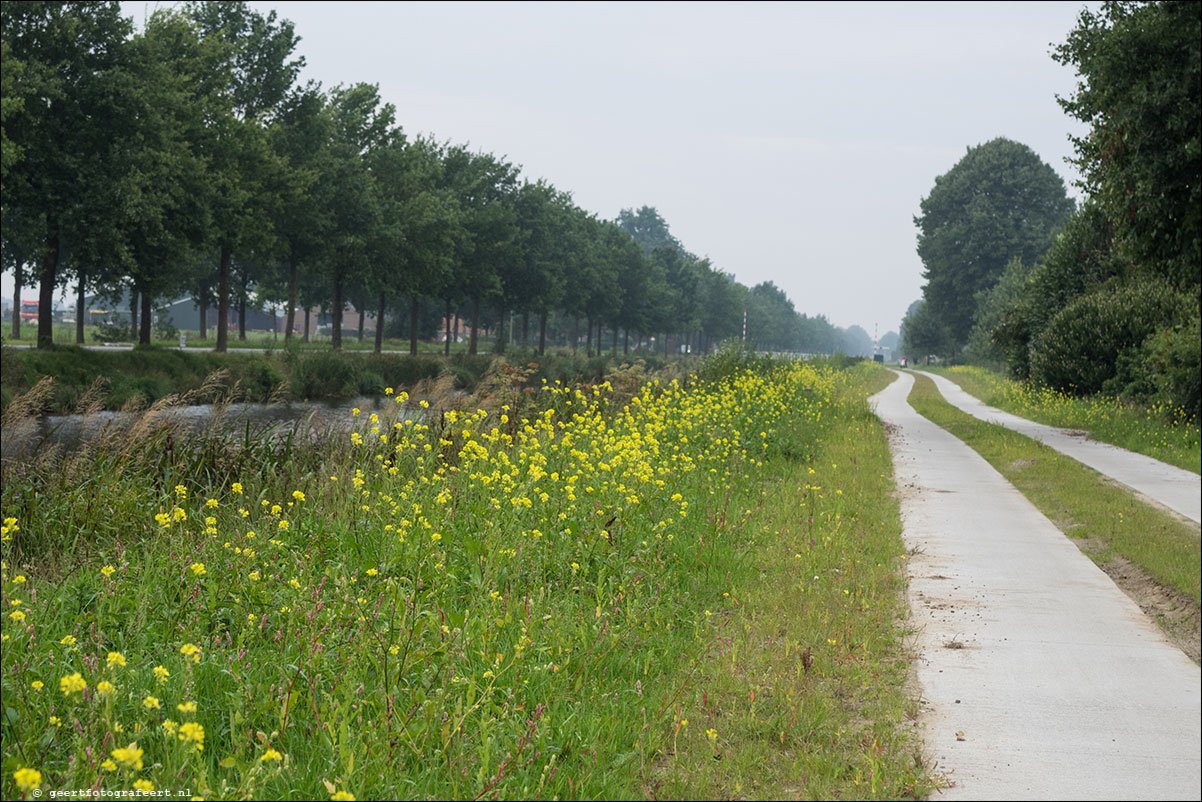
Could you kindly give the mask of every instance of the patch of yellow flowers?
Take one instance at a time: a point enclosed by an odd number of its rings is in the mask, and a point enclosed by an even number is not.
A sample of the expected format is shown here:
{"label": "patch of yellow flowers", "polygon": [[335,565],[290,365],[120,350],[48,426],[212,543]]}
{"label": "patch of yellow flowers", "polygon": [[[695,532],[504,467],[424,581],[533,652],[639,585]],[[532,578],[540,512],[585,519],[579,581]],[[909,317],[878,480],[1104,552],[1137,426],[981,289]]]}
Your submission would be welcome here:
{"label": "patch of yellow flowers", "polygon": [[[351,500],[356,530],[382,533],[389,544],[359,569],[320,574],[310,553],[321,537],[326,489],[294,490],[278,504],[263,498],[253,513],[178,485],[154,517],[158,531],[189,532],[195,547],[174,569],[182,600],[206,593],[213,578],[234,607],[253,597],[256,611],[232,634],[248,642],[303,619],[316,634],[337,623],[333,608],[310,604],[328,584],[354,600],[354,624],[380,641],[390,657],[399,655],[392,624],[379,616],[365,585],[397,590],[388,566],[405,565],[438,593],[487,553],[492,576],[507,576],[521,565],[533,565],[568,588],[599,574],[606,555],[622,547],[630,558],[661,564],[680,546],[674,540],[685,521],[707,499],[678,492],[686,477],[701,476],[713,496],[766,456],[776,437],[775,422],[799,410],[818,419],[836,381],[833,375],[796,362],[770,378],[746,372],[721,385],[700,388],[677,381],[648,383],[619,409],[611,404],[613,388],[607,383],[586,389],[544,384],[542,410],[525,416],[506,405],[496,413],[455,411],[392,422],[375,414],[355,421],[370,437],[354,431],[350,446],[357,462],[348,483],[330,475],[330,485]],[[110,678],[94,677],[96,697],[114,702],[129,697],[126,708],[151,717],[164,708],[161,699],[172,673],[155,660],[174,661],[190,688],[192,671],[221,641],[172,645],[175,655],[108,651],[102,661]],[[528,590],[497,585],[480,595],[492,605],[477,653],[497,656],[478,667],[478,682],[497,683],[519,661],[531,662],[527,674],[559,671],[545,656],[565,650],[514,618],[513,608]],[[53,633],[63,650],[59,686],[67,712],[89,692],[74,634]],[[192,753],[204,751],[205,728],[199,720],[133,724],[135,732],[163,734]],[[111,750],[101,769],[128,772],[135,787],[154,788],[150,780],[131,775],[144,770],[144,750],[136,742]],[[111,564],[99,569],[110,586],[141,580],[131,553],[116,580]],[[41,785],[41,771],[22,767],[12,774],[13,787],[22,794]],[[273,522],[277,538],[248,549],[253,529]],[[431,634],[440,644],[468,634],[442,621]],[[3,636],[30,637],[22,621],[10,616]],[[255,763],[288,766],[278,750],[268,748]],[[315,633],[301,651],[315,661],[325,652]],[[195,701],[183,700],[175,706],[185,717],[202,713]],[[254,492],[233,481],[227,499]],[[479,687],[456,675],[447,688]],[[19,529],[16,519],[5,518],[4,537]],[[639,543],[626,543],[626,532],[640,526]],[[332,799],[354,799],[346,789],[331,789]],[[630,589],[619,586],[614,600],[620,605]],[[121,732],[121,725],[106,717],[108,732]],[[61,770],[66,756],[58,753],[51,761]],[[137,688],[140,676],[154,677],[147,687]]]}

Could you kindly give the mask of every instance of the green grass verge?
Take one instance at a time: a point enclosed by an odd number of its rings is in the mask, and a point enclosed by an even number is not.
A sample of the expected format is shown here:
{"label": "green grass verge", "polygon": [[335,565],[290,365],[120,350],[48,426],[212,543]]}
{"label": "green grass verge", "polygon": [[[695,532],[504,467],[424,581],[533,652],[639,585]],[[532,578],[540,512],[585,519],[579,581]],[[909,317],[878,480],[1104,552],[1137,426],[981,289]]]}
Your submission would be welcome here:
{"label": "green grass verge", "polygon": [[1202,558],[1198,526],[1138,500],[1131,492],[1071,458],[1014,431],[973,418],[945,401],[932,380],[918,375],[908,401],[914,409],[968,444],[1031,500],[1037,508],[1071,538],[1088,541],[1084,550],[1094,561],[1103,566],[1119,554],[1149,574],[1157,582],[1191,599],[1197,606],[1202,599],[1202,580],[1198,568]]}
{"label": "green grass verge", "polygon": [[959,366],[948,368],[927,366],[923,369],[943,376],[986,403],[1013,414],[1048,425],[1088,431],[1094,439],[1144,454],[1195,473],[1202,473],[1202,435],[1197,420],[1188,420],[1181,411],[1161,406],[1139,406],[1108,397],[1078,398],[1044,388],[1037,388],[1005,378],[998,374],[978,367]]}
{"label": "green grass verge", "polygon": [[850,371],[848,383],[839,390],[830,426],[824,429],[819,453],[808,463],[774,465],[775,476],[754,506],[743,511],[744,557],[729,578],[731,601],[720,618],[720,636],[696,667],[693,688],[676,702],[677,728],[657,770],[656,798],[816,799],[922,798],[935,787],[932,773],[924,767],[919,745],[906,726],[912,703],[905,690],[909,662],[899,623],[906,615],[902,578],[904,553],[898,507],[892,493],[892,460],[879,420],[868,411],[865,398],[891,382],[895,375],[869,365]]}

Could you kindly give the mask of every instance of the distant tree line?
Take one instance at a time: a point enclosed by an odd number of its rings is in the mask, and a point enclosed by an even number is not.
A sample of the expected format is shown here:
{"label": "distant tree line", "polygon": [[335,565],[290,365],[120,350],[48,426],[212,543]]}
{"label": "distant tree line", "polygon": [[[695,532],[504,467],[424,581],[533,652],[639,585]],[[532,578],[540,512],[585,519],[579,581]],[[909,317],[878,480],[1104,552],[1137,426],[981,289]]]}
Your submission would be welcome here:
{"label": "distant tree line", "polygon": [[974,149],[934,185],[916,220],[926,283],[922,300],[910,308],[903,326],[904,349],[914,357],[931,354],[1004,365],[1014,376],[1075,394],[1103,393],[1142,400],[1161,400],[1199,415],[1202,342],[1199,324],[1202,281],[1202,2],[1107,2],[1098,11],[1082,10],[1076,27],[1052,57],[1078,70],[1077,92],[1058,101],[1069,115],[1089,125],[1089,132],[1073,141],[1086,199],[1075,209],[1056,176],[1023,146],[1000,139]]}
{"label": "distant tree line", "polygon": [[419,335],[430,333],[431,321],[468,320],[469,350],[476,353],[480,326],[490,322],[500,351],[519,317],[522,340],[544,350],[549,318],[600,351],[602,327],[609,328],[612,348],[644,345],[705,350],[721,339],[744,336],[764,350],[825,352],[863,348],[862,332],[838,330],[823,317],[808,318],[770,281],[748,288],[679,244],[655,209],[624,210],[615,221],[597,219],[548,182],[524,180],[517,167],[491,154],[404,133],[374,84],[327,88],[297,82],[303,63],[292,24],[238,2],[193,2],[155,11],[138,33],[115,2],[7,2],[3,4],[3,267],[14,274],[16,291],[36,283],[40,289],[37,345],[51,346],[53,293],[73,283],[78,293],[77,342],[83,342],[84,293],[132,294],[131,313],[140,343],[149,343],[155,301],[191,295],[199,306],[203,338],[209,310],[216,309],[216,349],[224,351],[236,315],[244,338],[246,309],[266,302],[286,309],[285,337],[291,337],[302,310],[325,309],[331,318],[333,348],[340,348],[348,326],[342,315],[348,304],[359,310],[358,335],[362,339],[365,310],[375,314],[377,350],[386,331],[405,330],[415,354]]}

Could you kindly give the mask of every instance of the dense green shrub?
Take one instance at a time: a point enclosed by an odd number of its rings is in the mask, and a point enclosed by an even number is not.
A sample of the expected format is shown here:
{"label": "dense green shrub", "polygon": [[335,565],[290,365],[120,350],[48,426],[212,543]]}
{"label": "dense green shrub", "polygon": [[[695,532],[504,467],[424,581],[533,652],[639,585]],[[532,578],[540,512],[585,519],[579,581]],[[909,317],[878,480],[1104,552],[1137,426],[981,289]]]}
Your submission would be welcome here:
{"label": "dense green shrub", "polygon": [[291,389],[294,396],[301,399],[315,399],[324,398],[337,399],[354,397],[359,391],[359,380],[354,362],[338,352],[306,352],[294,361],[292,368],[291,379]]}
{"label": "dense green shrub", "polygon": [[978,313],[978,319],[984,321],[993,347],[984,344],[983,336],[976,349],[1001,359],[1012,377],[1025,380],[1031,376],[1030,354],[1032,342],[1059,312],[1091,289],[1130,272],[1130,266],[1113,252],[1111,226],[1096,204],[1088,201],[1059,231],[1043,260],[1027,273],[1020,289],[1014,292],[1013,284],[1023,269],[1015,268],[1014,274],[1003,278],[993,296],[978,300],[1001,305],[991,316]]}
{"label": "dense green shrub", "polygon": [[1196,420],[1202,412],[1202,322],[1197,309],[1188,323],[1158,331],[1147,340],[1143,349],[1151,379],[1163,401],[1183,409],[1192,418]]}
{"label": "dense green shrub", "polygon": [[1033,338],[1030,353],[1031,380],[1058,390],[1084,395],[1104,391],[1119,391],[1139,378],[1137,363],[1123,353],[1138,350],[1145,340],[1159,329],[1185,321],[1192,310],[1189,297],[1174,290],[1168,283],[1155,279],[1144,279],[1131,282],[1107,284],[1072,301],[1053,317],[1045,328]]}

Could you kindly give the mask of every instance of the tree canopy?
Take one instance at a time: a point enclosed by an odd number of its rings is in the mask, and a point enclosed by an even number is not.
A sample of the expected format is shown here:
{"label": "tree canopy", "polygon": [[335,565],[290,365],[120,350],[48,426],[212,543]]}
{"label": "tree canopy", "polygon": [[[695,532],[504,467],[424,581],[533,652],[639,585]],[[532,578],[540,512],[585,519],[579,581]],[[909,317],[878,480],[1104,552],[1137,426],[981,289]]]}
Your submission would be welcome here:
{"label": "tree canopy", "polygon": [[450,345],[452,319],[470,318],[471,352],[476,352],[479,329],[491,327],[499,351],[519,314],[526,343],[530,315],[538,316],[540,352],[546,346],[548,325],[557,327],[559,342],[600,351],[605,328],[611,345],[669,351],[707,352],[723,339],[744,337],[761,349],[818,353],[865,350],[866,332],[836,329],[826,318],[801,316],[781,289],[769,281],[748,289],[729,270],[688,252],[653,205],[625,209],[606,220],[577,206],[569,193],[543,180],[531,182],[506,158],[462,145],[408,137],[376,84],[299,85],[298,37],[291,22],[237,0],[189,3],[155,12],[137,34],[114,2],[4,2],[2,8],[3,268],[13,271],[18,294],[28,277],[40,278],[39,346],[51,346],[53,292],[74,279],[82,308],[85,289],[115,298],[131,292],[131,317],[142,311],[138,339],[149,344],[153,303],[190,294],[200,308],[200,334],[207,338],[210,306],[216,308],[216,347],[226,348],[235,309],[242,338],[248,305],[268,304],[287,308],[285,337],[291,337],[298,306],[328,312],[334,348],[341,347],[344,309],[353,304],[362,338],[365,308],[373,309],[379,349],[385,316],[408,306],[411,351],[425,319],[443,317]]}
{"label": "tree canopy", "polygon": [[1052,241],[1052,233],[1067,220],[1074,207],[1061,178],[1027,146],[1000,137],[971,149],[951,170],[937,178],[929,195],[920,202],[921,214],[913,218],[918,230],[918,252],[924,267],[923,298],[929,303],[928,313],[947,331],[949,348],[957,349],[966,343],[974,322],[977,293],[988,289],[999,279],[1006,264],[1014,257],[1031,264],[1040,259]]}
{"label": "tree canopy", "polygon": [[1052,57],[1077,69],[1078,90],[1060,103],[1067,113],[1089,125],[1088,134],[1073,140],[1087,200],[1060,231],[1044,257],[1012,273],[1003,291],[980,297],[991,313],[980,320],[1012,374],[1071,393],[1104,392],[1140,400],[1154,399],[1197,416],[1202,405],[1198,346],[1202,208],[1202,2],[1107,2],[1098,11],[1082,10],[1077,25]]}
{"label": "tree canopy", "polygon": [[1067,113],[1090,126],[1088,134],[1073,139],[1084,188],[1114,226],[1115,245],[1129,259],[1181,286],[1197,287],[1202,259],[1202,84],[1202,4],[1195,2],[1107,2],[1096,12],[1083,10],[1073,31],[1053,55],[1059,63],[1076,66],[1079,81],[1076,93],[1059,101]]}

